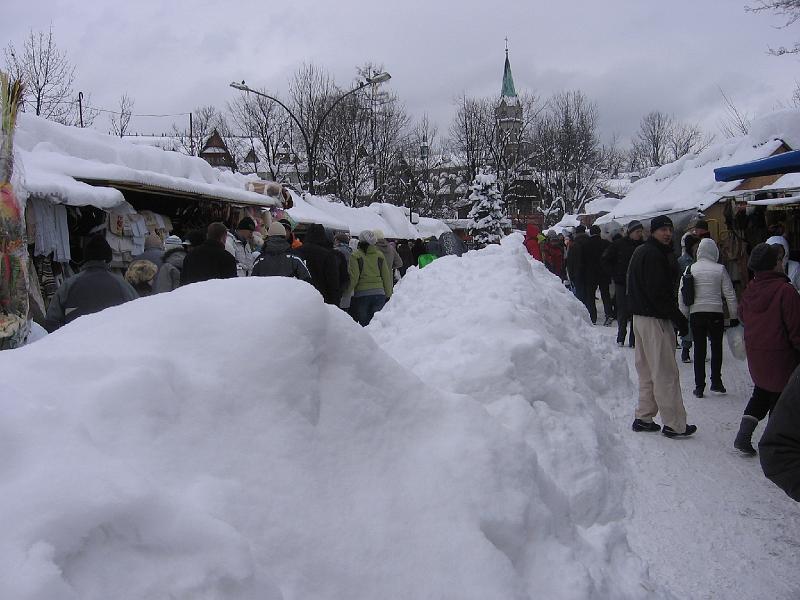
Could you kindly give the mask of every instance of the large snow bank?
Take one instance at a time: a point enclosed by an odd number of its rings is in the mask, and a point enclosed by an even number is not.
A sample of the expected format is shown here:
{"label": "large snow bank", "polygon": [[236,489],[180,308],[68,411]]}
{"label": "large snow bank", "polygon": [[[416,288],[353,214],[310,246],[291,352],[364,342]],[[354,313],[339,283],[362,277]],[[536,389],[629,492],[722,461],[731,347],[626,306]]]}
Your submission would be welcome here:
{"label": "large snow bank", "polygon": [[512,235],[497,245],[459,257],[443,257],[422,270],[412,268],[401,281],[388,305],[373,320],[368,329],[383,348],[422,379],[444,391],[465,394],[480,401],[524,448],[518,452],[526,467],[517,475],[517,488],[526,499],[522,511],[527,514],[500,542],[531,598],[621,598],[645,595],[646,578],[641,566],[627,545],[623,504],[624,461],[606,411],[601,407],[622,393],[635,398],[624,359],[590,323],[585,309],[543,265],[526,254],[521,233]]}
{"label": "large snow bank", "polygon": [[125,182],[224,199],[237,203],[264,206],[274,203],[270,198],[245,190],[246,176],[216,169],[202,159],[139,144],[87,128],[68,127],[24,112],[19,118],[15,138],[15,152],[17,163],[23,173],[23,189],[26,193],[49,197],[66,204],[82,206],[90,204],[102,208],[112,208],[125,200],[119,191],[108,188],[88,185],[75,179]]}
{"label": "large snow bank", "polygon": [[[584,322],[574,301],[559,309],[566,297],[542,269],[527,275],[521,254],[500,248],[464,260],[477,268],[462,284],[476,283],[488,313],[469,325],[478,338],[465,345],[466,333],[442,326],[389,345],[395,354],[403,340],[415,339],[434,363],[447,365],[433,349],[462,356],[465,365],[478,368],[475,352],[496,351],[480,369],[491,377],[458,387],[488,403],[497,420],[474,398],[431,388],[392,359],[342,311],[323,304],[316,290],[302,282],[280,278],[248,278],[200,283],[86,316],[33,344],[0,356],[0,443],[2,450],[0,569],[0,597],[16,599],[113,599],[500,598],[645,597],[641,565],[629,554],[612,505],[621,493],[610,467],[615,458],[598,411],[587,399],[590,384],[601,398],[620,365],[601,356],[604,373],[588,364],[590,349],[599,349],[594,336],[570,341]],[[401,292],[381,321],[387,334],[391,318],[426,329],[442,303],[415,305]],[[399,288],[423,290],[422,276],[439,274],[448,282],[466,271],[445,257]],[[498,288],[483,287],[492,270],[508,259],[504,274],[520,279]],[[558,374],[567,364],[586,373],[584,381],[560,381]],[[541,334],[545,328],[576,354],[569,357]],[[480,339],[493,325],[499,341]],[[533,380],[547,382],[540,390],[526,389]],[[509,300],[501,293],[513,289],[523,293]],[[533,324],[548,313],[552,325]]]}
{"label": "large snow bank", "polygon": [[770,156],[785,142],[792,149],[800,148],[800,110],[784,110],[753,120],[749,134],[729,139],[709,147],[698,155],[688,154],[676,161],[660,167],[651,175],[641,179],[632,184],[628,193],[610,213],[599,218],[595,223],[603,224],[615,221],[625,223],[633,219],[646,219],[658,214],[675,213],[692,209],[704,210],[718,201],[721,196],[732,191],[739,185],[741,181],[725,182],[715,182],[714,168],[744,163]]}

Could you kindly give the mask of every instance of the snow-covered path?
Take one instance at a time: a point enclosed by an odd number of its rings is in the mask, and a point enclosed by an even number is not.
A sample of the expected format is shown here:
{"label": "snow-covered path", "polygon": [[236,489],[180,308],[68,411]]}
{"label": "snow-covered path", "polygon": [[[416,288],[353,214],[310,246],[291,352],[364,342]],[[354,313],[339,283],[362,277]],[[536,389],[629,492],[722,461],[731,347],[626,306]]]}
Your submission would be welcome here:
{"label": "snow-covered path", "polygon": [[[630,517],[629,541],[634,551],[649,564],[652,579],[664,583],[679,598],[739,598],[772,600],[800,598],[800,507],[763,476],[757,458],[745,458],[731,446],[752,387],[746,363],[727,355],[723,364],[723,381],[728,391],[727,395],[708,394],[702,400],[693,397],[693,365],[679,363],[688,421],[698,426],[698,433],[690,439],[670,440],[659,434],[634,433],[630,429],[636,397],[620,397],[618,404],[610,408],[630,462],[630,478],[626,496],[626,511]],[[635,382],[634,351],[626,347],[617,349],[628,358],[631,379]],[[600,328],[613,344],[616,326]],[[754,437],[754,442],[759,439],[764,425],[762,421]]]}

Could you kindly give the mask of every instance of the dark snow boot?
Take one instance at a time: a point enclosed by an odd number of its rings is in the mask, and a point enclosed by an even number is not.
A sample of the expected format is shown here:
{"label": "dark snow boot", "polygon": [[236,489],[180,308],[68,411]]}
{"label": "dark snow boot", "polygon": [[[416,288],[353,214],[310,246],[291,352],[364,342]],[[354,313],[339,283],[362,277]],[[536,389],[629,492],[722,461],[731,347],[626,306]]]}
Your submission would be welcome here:
{"label": "dark snow boot", "polygon": [[734,447],[739,450],[744,454],[751,456],[755,456],[757,453],[752,444],[752,436],[759,422],[755,417],[748,415],[744,415],[741,421],[740,427],[734,442]]}
{"label": "dark snow boot", "polygon": [[684,363],[690,363],[691,361],[690,353],[690,349],[688,348],[682,348],[681,353],[681,361]]}
{"label": "dark snow boot", "polygon": [[726,389],[722,383],[721,381],[717,382],[712,382],[711,386],[710,387],[710,391],[715,392],[721,394],[725,394],[727,393]]}
{"label": "dark snow boot", "polygon": [[665,425],[662,430],[662,434],[670,438],[683,437],[687,437],[693,435],[697,431],[697,427],[694,425],[687,425],[685,430],[682,432],[678,432],[669,427]]}
{"label": "dark snow boot", "polygon": [[703,398],[704,396],[704,389],[705,388],[697,386],[699,387],[695,387],[693,391],[693,395],[698,398]]}
{"label": "dark snow boot", "polygon": [[661,427],[653,421],[647,421],[640,419],[634,419],[632,426],[632,430],[636,432],[656,432],[661,431]]}

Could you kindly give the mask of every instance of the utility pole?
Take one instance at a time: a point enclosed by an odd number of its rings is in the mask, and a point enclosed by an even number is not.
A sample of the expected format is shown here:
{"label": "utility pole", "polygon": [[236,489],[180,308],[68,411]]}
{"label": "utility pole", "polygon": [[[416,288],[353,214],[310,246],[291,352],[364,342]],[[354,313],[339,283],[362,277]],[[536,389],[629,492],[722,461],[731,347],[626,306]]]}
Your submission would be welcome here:
{"label": "utility pole", "polygon": [[79,113],[79,117],[80,127],[83,128],[84,126],[83,115],[82,104],[83,96],[83,92],[79,91],[78,95]]}
{"label": "utility pole", "polygon": [[189,124],[190,146],[190,155],[194,156],[194,149],[193,126],[193,116],[191,111],[189,114]]}

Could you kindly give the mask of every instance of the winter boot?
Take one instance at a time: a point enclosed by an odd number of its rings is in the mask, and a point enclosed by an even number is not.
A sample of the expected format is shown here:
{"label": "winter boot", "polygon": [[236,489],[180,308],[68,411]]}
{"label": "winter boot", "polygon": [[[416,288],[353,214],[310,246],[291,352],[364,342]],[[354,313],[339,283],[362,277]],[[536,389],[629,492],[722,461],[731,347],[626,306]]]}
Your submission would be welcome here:
{"label": "winter boot", "polygon": [[[697,398],[703,398],[704,396],[704,389],[705,388],[697,386],[699,387],[695,387],[693,391],[693,395]],[[713,385],[711,389],[713,390]]]}
{"label": "winter boot", "polygon": [[683,437],[687,437],[693,435],[697,431],[697,427],[694,425],[686,425],[686,429],[682,432],[678,432],[669,427],[665,425],[662,430],[662,434],[670,438]]}
{"label": "winter boot", "polygon": [[740,427],[734,442],[734,447],[743,453],[750,456],[755,456],[758,452],[753,448],[751,439],[759,421],[755,417],[748,415],[744,415],[741,421]]}
{"label": "winter boot", "polygon": [[661,427],[653,421],[645,421],[641,419],[634,419],[632,426],[632,430],[636,432],[657,432],[661,430]]}
{"label": "winter boot", "polygon": [[690,349],[685,347],[681,349],[681,361],[684,363],[690,363],[691,361],[690,353]]}
{"label": "winter boot", "polygon": [[710,391],[715,392],[721,394],[726,394],[727,392],[726,388],[724,386],[721,381],[717,381],[719,382],[712,382],[711,386],[710,387]]}

